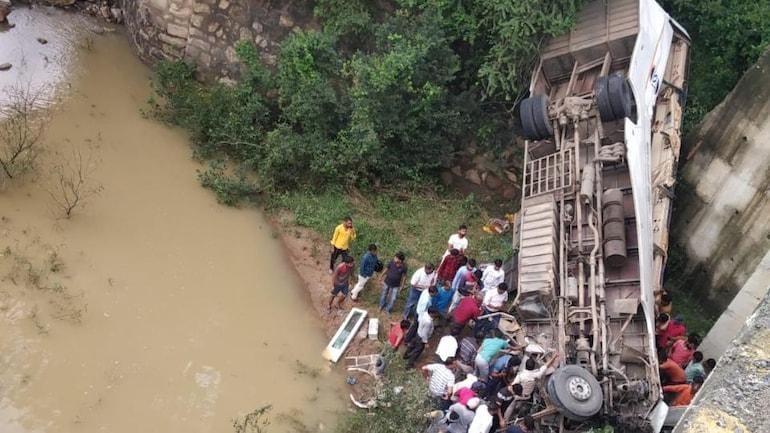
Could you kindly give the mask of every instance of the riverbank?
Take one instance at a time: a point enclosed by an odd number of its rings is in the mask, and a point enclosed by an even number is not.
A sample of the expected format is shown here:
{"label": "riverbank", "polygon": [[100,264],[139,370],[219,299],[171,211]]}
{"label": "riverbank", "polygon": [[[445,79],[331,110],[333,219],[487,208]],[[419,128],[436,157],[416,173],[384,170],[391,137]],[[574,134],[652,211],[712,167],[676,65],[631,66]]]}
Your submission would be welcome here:
{"label": "riverbank", "polygon": [[[481,262],[490,262],[496,258],[509,259],[512,255],[510,233],[499,235],[486,233],[481,229],[492,216],[471,197],[443,198],[429,192],[417,192],[409,196],[385,192],[368,197],[355,190],[347,193],[331,190],[323,193],[290,193],[267,198],[264,210],[276,236],[280,238],[293,265],[303,282],[329,336],[333,334],[353,304],[349,299],[345,302],[346,311],[328,313],[327,308],[331,284],[328,272],[329,238],[335,226],[346,216],[352,216],[358,235],[351,247],[351,255],[358,261],[370,243],[378,245],[380,260],[386,264],[396,252],[403,251],[407,257],[409,275],[427,262],[438,264],[444,251],[447,239],[461,223],[469,226],[470,254]],[[379,284],[372,279],[361,294],[360,301],[355,306],[368,309],[370,315],[380,318],[382,336],[390,320],[399,320],[408,290],[401,290],[391,318],[378,312]]]}

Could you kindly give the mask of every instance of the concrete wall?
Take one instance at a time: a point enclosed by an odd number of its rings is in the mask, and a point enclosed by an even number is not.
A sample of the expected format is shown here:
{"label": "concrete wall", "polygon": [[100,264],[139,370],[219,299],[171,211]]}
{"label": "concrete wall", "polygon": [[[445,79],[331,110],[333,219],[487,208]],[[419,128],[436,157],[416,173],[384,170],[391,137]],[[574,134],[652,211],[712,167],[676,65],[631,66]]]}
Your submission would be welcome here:
{"label": "concrete wall", "polygon": [[755,272],[761,271],[760,263],[770,248],[770,203],[768,199],[770,182],[770,50],[745,75],[724,102],[709,114],[693,135],[687,138],[691,148],[683,175],[685,183],[677,188],[677,213],[672,234],[676,242],[687,253],[687,267],[676,279],[687,282],[686,288],[706,297],[718,309],[725,308]]}
{"label": "concrete wall", "polygon": [[121,0],[125,24],[139,54],[146,62],[161,59],[186,59],[195,63],[204,78],[235,78],[239,72],[235,46],[241,40],[252,41],[258,48],[264,62],[271,65],[275,63],[278,50],[278,42],[290,32],[312,24],[312,2],[298,1],[240,0]]}

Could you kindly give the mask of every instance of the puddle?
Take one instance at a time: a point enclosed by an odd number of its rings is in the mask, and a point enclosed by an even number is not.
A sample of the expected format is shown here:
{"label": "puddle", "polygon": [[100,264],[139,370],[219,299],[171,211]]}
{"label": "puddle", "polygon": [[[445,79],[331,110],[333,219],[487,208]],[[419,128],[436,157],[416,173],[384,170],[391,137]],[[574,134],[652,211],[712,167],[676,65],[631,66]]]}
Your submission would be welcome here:
{"label": "puddle", "polygon": [[[271,404],[269,432],[290,432],[297,416],[314,432],[320,423],[333,432],[334,411],[343,409],[341,378],[326,366],[319,356],[326,342],[307,297],[267,223],[257,211],[225,208],[198,184],[185,135],[142,117],[140,111],[149,93],[149,70],[134,57],[121,34],[96,35],[91,49],[78,48],[77,38],[68,39],[67,58],[77,61],[76,76],[58,75],[73,83],[65,101],[55,113],[46,136],[48,148],[92,149],[99,156],[94,177],[103,188],[74,219],[57,221],[52,218],[44,168],[36,178],[0,191],[0,431],[13,433],[126,432],[232,432],[234,418]],[[50,20],[56,16],[16,9],[11,16],[17,27],[0,34],[0,55],[21,37],[21,20]],[[38,65],[31,68],[45,80],[58,74]],[[51,151],[43,156],[43,166],[53,158]],[[50,48],[59,37],[48,36]]]}

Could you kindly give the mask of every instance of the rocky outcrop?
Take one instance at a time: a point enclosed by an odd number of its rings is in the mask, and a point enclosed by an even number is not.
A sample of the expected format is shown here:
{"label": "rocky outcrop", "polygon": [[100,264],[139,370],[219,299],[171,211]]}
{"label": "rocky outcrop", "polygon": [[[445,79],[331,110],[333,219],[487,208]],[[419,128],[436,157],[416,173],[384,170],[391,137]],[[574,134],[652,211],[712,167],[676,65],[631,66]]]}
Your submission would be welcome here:
{"label": "rocky outcrop", "polygon": [[500,214],[518,211],[521,194],[521,182],[519,174],[521,170],[523,149],[523,144],[512,139],[510,145],[498,152],[484,150],[481,146],[471,143],[462,150],[454,159],[453,164],[441,173],[441,178],[444,184],[462,193],[468,194],[472,193],[484,201],[486,207],[500,212]]}
{"label": "rocky outcrop", "polygon": [[266,0],[122,0],[121,4],[127,29],[140,56],[147,61],[162,59],[185,59],[196,64],[203,78],[235,79],[239,70],[235,46],[240,41],[251,41],[257,47],[264,62],[269,65],[276,64],[279,41],[291,32],[313,24],[312,5],[308,2],[293,1],[273,2]]}

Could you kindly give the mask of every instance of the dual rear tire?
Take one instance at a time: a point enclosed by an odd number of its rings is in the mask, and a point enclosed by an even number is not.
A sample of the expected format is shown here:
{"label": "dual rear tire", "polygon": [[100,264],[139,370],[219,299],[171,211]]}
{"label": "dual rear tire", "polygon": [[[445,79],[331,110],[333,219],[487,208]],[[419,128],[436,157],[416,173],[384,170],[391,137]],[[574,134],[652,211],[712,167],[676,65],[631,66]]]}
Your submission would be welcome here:
{"label": "dual rear tire", "polygon": [[633,96],[629,82],[625,79],[621,73],[614,73],[608,76],[597,77],[594,84],[594,94],[602,122],[608,122],[622,119],[628,117],[633,119],[634,113],[634,101]]}
{"label": "dual rear tire", "polygon": [[524,135],[527,139],[534,140],[539,140],[547,138],[553,135],[553,128],[548,113],[548,105],[549,103],[547,95],[536,95],[523,100],[520,105],[520,118]]}

